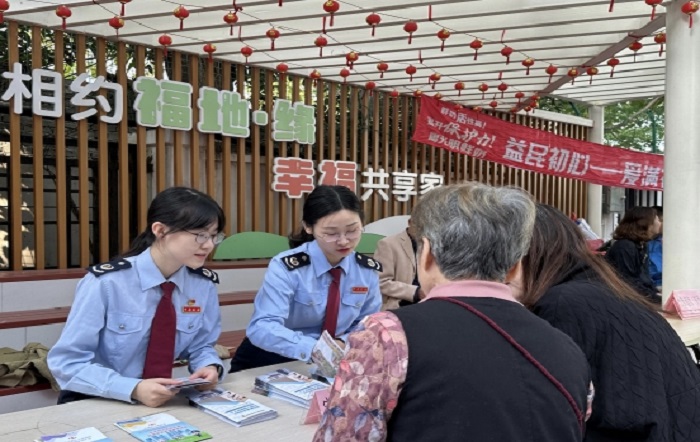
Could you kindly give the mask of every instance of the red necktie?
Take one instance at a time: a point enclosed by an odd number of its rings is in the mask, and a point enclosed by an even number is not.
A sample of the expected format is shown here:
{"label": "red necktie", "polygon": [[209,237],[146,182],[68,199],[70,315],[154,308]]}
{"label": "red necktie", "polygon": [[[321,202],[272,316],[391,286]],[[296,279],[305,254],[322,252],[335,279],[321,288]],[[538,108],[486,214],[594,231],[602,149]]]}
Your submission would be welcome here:
{"label": "red necktie", "polygon": [[176,327],[176,313],[172,301],[172,295],[175,285],[173,282],[165,282],[160,285],[163,293],[160,301],[157,307],[151,326],[151,332],[144,365],[143,375],[142,379],[157,378],[171,378],[174,358]]}
{"label": "red necktie", "polygon": [[335,339],[340,301],[340,281],[342,269],[337,267],[329,270],[332,280],[328,291],[326,312],[322,329],[327,331]]}

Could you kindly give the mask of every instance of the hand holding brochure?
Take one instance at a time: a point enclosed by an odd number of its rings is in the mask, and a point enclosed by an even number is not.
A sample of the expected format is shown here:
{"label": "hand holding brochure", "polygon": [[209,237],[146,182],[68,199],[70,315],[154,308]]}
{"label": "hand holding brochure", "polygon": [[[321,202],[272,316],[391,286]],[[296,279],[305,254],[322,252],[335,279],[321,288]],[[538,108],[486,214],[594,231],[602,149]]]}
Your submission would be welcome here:
{"label": "hand holding brochure", "polygon": [[34,442],[112,442],[112,439],[108,438],[96,428],[91,427],[81,429],[59,434],[42,436],[38,439]]}
{"label": "hand holding brochure", "polygon": [[203,411],[216,417],[226,422],[239,427],[277,418],[277,412],[274,410],[246,397],[233,392],[217,388],[206,392],[193,392],[187,395],[191,403]]}
{"label": "hand holding brochure", "polygon": [[160,413],[127,420],[115,422],[115,425],[127,432],[137,439],[144,442],[150,442],[154,441],[163,442],[169,441],[188,442],[196,442],[211,439],[212,436],[166,413]]}
{"label": "hand holding brochure", "polygon": [[332,338],[328,332],[324,330],[313,349],[311,356],[312,361],[318,366],[317,374],[327,378],[334,378],[341,360],[345,354],[345,350]]}
{"label": "hand holding brochure", "polygon": [[314,380],[285,368],[282,368],[270,373],[256,377],[254,392],[272,397],[278,398],[305,408],[309,408],[313,395],[315,391],[324,389],[329,387],[329,385],[320,381]]}
{"label": "hand holding brochure", "polygon": [[173,390],[174,389],[179,389],[187,387],[192,387],[196,386],[209,384],[210,382],[204,379],[199,378],[197,379],[189,379],[189,377],[182,377],[180,378],[175,378],[172,380],[183,382],[180,384],[174,385],[170,385],[166,388]]}

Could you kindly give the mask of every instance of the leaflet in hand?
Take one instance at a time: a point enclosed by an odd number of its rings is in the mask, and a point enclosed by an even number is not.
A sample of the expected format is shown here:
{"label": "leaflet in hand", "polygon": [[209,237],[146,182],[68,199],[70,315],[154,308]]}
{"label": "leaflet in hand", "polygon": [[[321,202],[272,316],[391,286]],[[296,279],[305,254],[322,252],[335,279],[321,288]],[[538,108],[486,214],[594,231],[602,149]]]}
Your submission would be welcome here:
{"label": "leaflet in hand", "polygon": [[170,441],[187,442],[196,442],[211,439],[212,436],[166,413],[159,413],[133,419],[115,422],[116,426],[126,431],[138,440],[145,442],[151,442],[155,441],[162,442]]}
{"label": "leaflet in hand", "polygon": [[334,378],[338,367],[342,358],[344,357],[345,351],[330,335],[327,331],[324,330],[313,349],[311,356],[312,361],[317,364],[317,374],[327,378]]}
{"label": "leaflet in hand", "polygon": [[195,379],[189,379],[189,377],[173,378],[173,380],[177,381],[181,381],[183,383],[176,385],[170,385],[166,388],[171,389],[178,389],[188,387],[192,387],[202,385],[209,384],[210,382],[204,379],[199,378]]}
{"label": "leaflet in hand", "polygon": [[315,391],[324,389],[329,387],[329,385],[320,381],[314,380],[285,368],[282,368],[270,373],[256,377],[254,392],[269,396],[278,398],[299,406],[306,408],[310,407],[311,399]]}
{"label": "leaflet in hand", "polygon": [[273,419],[277,417],[277,412],[274,410],[246,397],[233,392],[216,388],[205,392],[192,393],[187,396],[191,403],[207,413],[212,415],[226,422],[239,427]]}
{"label": "leaflet in hand", "polygon": [[108,438],[96,428],[91,427],[81,429],[59,434],[42,436],[38,439],[34,442],[108,442],[112,442],[112,439]]}

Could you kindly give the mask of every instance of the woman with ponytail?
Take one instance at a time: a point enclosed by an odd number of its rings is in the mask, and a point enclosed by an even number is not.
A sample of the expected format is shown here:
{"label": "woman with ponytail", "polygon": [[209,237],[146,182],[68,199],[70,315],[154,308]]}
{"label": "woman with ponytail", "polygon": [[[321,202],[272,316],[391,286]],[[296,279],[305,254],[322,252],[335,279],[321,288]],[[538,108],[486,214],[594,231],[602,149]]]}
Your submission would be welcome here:
{"label": "woman with ponytail", "polygon": [[116,260],[88,267],[89,273],[79,282],[69,317],[59,340],[49,353],[48,364],[60,387],[59,404],[92,397],[102,397],[131,402],[136,401],[155,408],[174,396],[181,381],[172,380],[172,364],[175,359],[188,359],[191,380],[205,381],[201,388],[213,388],[223,375],[223,365],[214,348],[220,332],[220,315],[216,286],[218,275],[202,266],[207,257],[222,240],[225,221],[222,209],[210,196],[190,188],[174,187],[165,190],[156,196],[148,209],[146,229],[134,240],[130,249]]}
{"label": "woman with ponytail", "polygon": [[289,236],[291,250],[282,253],[272,259],[255,300],[255,309],[247,330],[247,336],[232,359],[231,372],[296,360],[309,361],[316,343],[324,330],[343,345],[347,336],[364,317],[380,310],[381,304],[378,275],[381,265],[373,259],[355,252],[362,234],[363,214],[360,201],[354,192],[343,186],[322,186],[317,187],[309,194],[303,208],[302,226],[299,232]]}

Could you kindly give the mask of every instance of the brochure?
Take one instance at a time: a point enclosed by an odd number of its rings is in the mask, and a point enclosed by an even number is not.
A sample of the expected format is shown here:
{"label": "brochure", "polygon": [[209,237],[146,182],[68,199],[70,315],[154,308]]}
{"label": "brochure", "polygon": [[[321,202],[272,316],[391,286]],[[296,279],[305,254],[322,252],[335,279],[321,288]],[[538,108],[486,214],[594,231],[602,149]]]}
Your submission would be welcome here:
{"label": "brochure", "polygon": [[341,360],[345,354],[345,350],[332,338],[328,332],[324,330],[313,349],[311,356],[312,361],[317,365],[316,374],[328,378],[334,378]]}
{"label": "brochure", "polygon": [[91,427],[81,429],[59,434],[42,436],[38,439],[34,442],[112,442],[112,439],[108,438],[96,428]]}
{"label": "brochure", "polygon": [[204,392],[193,392],[187,395],[191,404],[208,413],[226,422],[239,427],[273,419],[277,417],[276,411],[242,395],[227,390],[217,389],[219,388]]}
{"label": "brochure", "polygon": [[253,391],[257,393],[281,399],[308,409],[315,391],[321,390],[329,387],[328,384],[315,380],[285,368],[282,368],[270,373],[256,377],[255,386]]}
{"label": "brochure", "polygon": [[175,378],[172,380],[181,381],[183,384],[175,385],[171,385],[166,388],[170,389],[179,389],[187,387],[191,387],[201,385],[209,384],[209,382],[201,378],[197,379],[189,379],[189,377],[183,377],[179,378]]}
{"label": "brochure", "polygon": [[169,441],[188,442],[196,442],[211,439],[212,436],[166,413],[160,413],[127,420],[115,422],[115,425],[127,432],[137,439],[144,442],[165,442]]}

